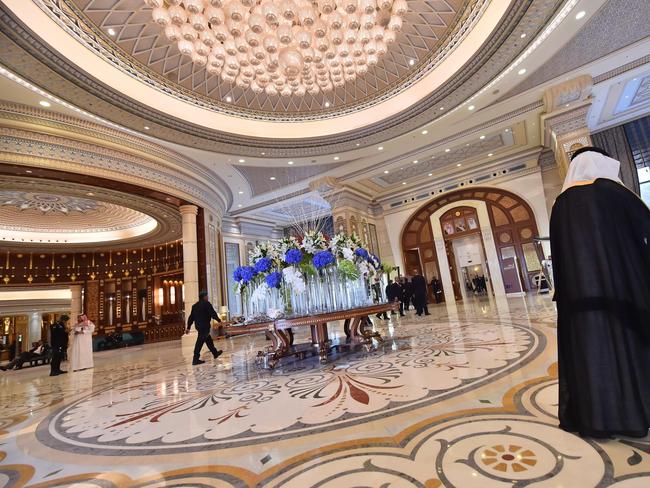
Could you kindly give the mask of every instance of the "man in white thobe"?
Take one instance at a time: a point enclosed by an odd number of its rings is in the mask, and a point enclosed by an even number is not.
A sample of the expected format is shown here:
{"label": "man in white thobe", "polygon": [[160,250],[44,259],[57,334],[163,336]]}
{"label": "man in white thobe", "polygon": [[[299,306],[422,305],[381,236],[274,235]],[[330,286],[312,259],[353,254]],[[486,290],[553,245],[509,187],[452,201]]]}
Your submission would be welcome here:
{"label": "man in white thobe", "polygon": [[95,326],[84,313],[78,316],[77,323],[72,326],[70,334],[70,348],[68,352],[68,358],[70,366],[70,370],[75,371],[91,368],[94,366],[93,361],[92,336]]}

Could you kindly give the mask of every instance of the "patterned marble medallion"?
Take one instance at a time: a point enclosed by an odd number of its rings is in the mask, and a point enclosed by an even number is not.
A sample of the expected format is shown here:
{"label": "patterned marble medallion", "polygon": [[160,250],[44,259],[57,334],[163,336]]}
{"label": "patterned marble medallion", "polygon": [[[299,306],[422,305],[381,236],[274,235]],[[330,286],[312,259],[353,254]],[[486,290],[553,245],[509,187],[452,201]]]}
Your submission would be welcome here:
{"label": "patterned marble medallion", "polygon": [[192,339],[95,354],[95,369],[50,379],[42,366],[0,375],[0,488],[9,487],[283,487],[464,487],[595,487],[638,488],[650,486],[650,438],[598,441],[569,434],[557,428],[557,379],[554,308],[549,298],[538,296],[504,302],[473,301],[462,306],[431,306],[431,317],[374,322],[388,340],[374,351],[361,350],[331,356],[328,364],[320,365],[317,360],[296,361],[272,372],[257,367],[254,354],[268,344],[261,335],[218,341],[225,352],[221,359],[196,367],[190,366]]}

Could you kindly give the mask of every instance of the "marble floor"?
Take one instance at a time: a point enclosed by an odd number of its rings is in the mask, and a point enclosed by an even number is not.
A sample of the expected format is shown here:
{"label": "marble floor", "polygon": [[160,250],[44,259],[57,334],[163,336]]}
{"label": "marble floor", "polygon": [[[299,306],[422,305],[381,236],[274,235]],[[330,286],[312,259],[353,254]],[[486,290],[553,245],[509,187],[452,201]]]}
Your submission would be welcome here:
{"label": "marble floor", "polygon": [[375,488],[496,487],[519,486],[579,488],[585,487],[650,488],[650,440],[622,439],[598,442],[568,434],[556,428],[555,308],[548,297],[536,296],[499,302],[480,300],[457,306],[431,306],[432,316],[375,321],[386,341],[371,351],[362,350],[331,356],[329,364],[319,365],[317,358],[285,363],[272,372],[259,367],[254,356],[268,345],[262,334],[219,341],[226,354],[201,366],[191,367],[192,339],[95,354],[95,369],[49,378],[47,366],[0,374],[0,487],[297,487]]}

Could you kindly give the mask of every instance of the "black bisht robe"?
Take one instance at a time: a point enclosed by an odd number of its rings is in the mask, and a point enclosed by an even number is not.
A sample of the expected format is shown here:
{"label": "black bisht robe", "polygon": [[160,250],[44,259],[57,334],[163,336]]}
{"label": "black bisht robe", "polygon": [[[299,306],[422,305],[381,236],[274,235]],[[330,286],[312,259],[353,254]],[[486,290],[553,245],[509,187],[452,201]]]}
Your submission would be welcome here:
{"label": "black bisht robe", "polygon": [[617,434],[641,437],[647,435],[650,427],[650,210],[639,198],[620,184],[606,179],[597,179],[593,184],[572,187],[558,197],[552,210],[550,234],[558,318],[559,416],[561,429],[594,437],[606,437]]}

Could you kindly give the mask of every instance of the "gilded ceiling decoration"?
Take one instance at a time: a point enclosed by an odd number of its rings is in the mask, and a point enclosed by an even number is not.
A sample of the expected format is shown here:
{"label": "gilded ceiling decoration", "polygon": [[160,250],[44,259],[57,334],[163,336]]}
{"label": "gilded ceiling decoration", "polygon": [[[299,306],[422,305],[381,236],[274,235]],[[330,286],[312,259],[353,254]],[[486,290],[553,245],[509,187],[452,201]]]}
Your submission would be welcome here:
{"label": "gilded ceiling decoration", "polygon": [[[333,114],[361,104],[365,104],[400,89],[431,69],[436,57],[463,36],[486,1],[482,0],[407,0],[406,10],[400,0],[396,0],[402,21],[393,20],[389,28],[391,42],[377,46],[384,55],[378,56],[375,49],[367,70],[339,83],[330,78],[333,90],[328,94],[318,90],[305,90],[305,95],[297,94],[283,96],[273,90],[260,91],[255,84],[238,86],[233,76],[220,76],[209,63],[195,62],[198,58],[194,53],[194,62],[188,46],[184,56],[177,45],[183,38],[177,40],[175,32],[171,40],[164,34],[167,28],[152,21],[152,8],[141,0],[62,0],[62,6],[68,8],[106,41],[117,46],[131,63],[157,83],[168,85],[177,90],[217,104],[246,116],[272,118],[289,118],[316,111]],[[392,8],[393,1],[384,0],[373,4]],[[323,63],[322,69],[331,73],[332,65]],[[275,57],[270,57],[266,62],[275,63]],[[331,35],[331,18],[330,25],[326,35]],[[293,64],[294,60],[288,59],[283,62]],[[211,30],[220,33],[216,26]]]}
{"label": "gilded ceiling decoration", "polygon": [[0,191],[0,206],[11,207],[27,214],[32,210],[42,214],[60,214],[67,215],[75,213],[89,214],[92,211],[100,211],[103,207],[102,203],[87,199],[61,195],[56,195],[40,193],[11,191]]}
{"label": "gilded ceiling decoration", "polygon": [[[562,0],[533,0],[529,2],[510,2],[506,13],[486,44],[481,47],[472,60],[464,66],[443,85],[420,102],[408,107],[398,114],[349,132],[313,138],[291,139],[254,137],[226,131],[223,127],[208,128],[154,109],[144,101],[130,99],[115,88],[90,77],[50,46],[43,43],[35,32],[16,18],[7,8],[0,5],[2,62],[11,70],[29,79],[39,79],[42,88],[102,117],[138,131],[145,125],[150,126],[152,135],[170,141],[196,148],[239,155],[258,156],[262,150],[269,158],[299,158],[344,151],[370,145],[401,135],[439,117],[439,107],[453,108],[492,80],[527,47],[529,40],[539,33],[561,5]],[[192,87],[185,88],[169,79],[180,70],[171,69],[166,77],[155,72],[121,49],[115,48],[122,40],[133,48],[137,39],[127,43],[126,31],[119,31],[119,26],[136,20],[132,6],[144,4],[130,0],[120,2],[111,10],[114,0],[106,0],[104,8],[98,3],[92,12],[87,1],[74,3],[70,0],[34,0],[36,4],[81,44],[105,60],[137,79],[181,100],[206,108],[212,107],[221,114],[251,116],[260,119],[268,116],[277,121],[303,117],[315,120],[349,109],[350,113],[359,110],[366,99],[363,92],[356,90],[358,105],[346,105],[346,99],[337,100],[327,111],[288,112],[274,109],[270,102],[263,107],[271,112],[253,112],[238,105],[240,98],[251,101],[239,88],[211,98],[199,95]],[[185,83],[200,80],[184,67]],[[216,102],[231,95],[233,103]],[[101,17],[93,23],[88,20],[88,16]],[[406,79],[402,83],[403,87],[416,80]],[[139,24],[138,33],[145,27],[142,19]],[[421,73],[416,63],[412,74]],[[107,32],[110,28],[116,32],[113,38]],[[400,33],[407,35],[408,30],[404,25]],[[520,40],[522,32],[527,34],[525,41]],[[149,29],[160,29],[153,24]],[[147,20],[152,12],[146,11]],[[302,100],[309,100],[308,93]],[[428,52],[429,46],[421,46]]]}
{"label": "gilded ceiling decoration", "polygon": [[160,203],[134,195],[127,195],[116,191],[68,182],[45,180],[37,178],[12,176],[3,178],[0,182],[0,241],[3,247],[46,247],[57,244],[85,248],[101,243],[103,248],[133,246],[174,241],[182,236],[180,215],[173,206]]}

